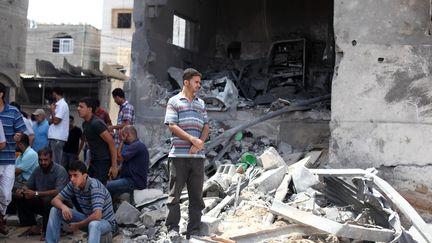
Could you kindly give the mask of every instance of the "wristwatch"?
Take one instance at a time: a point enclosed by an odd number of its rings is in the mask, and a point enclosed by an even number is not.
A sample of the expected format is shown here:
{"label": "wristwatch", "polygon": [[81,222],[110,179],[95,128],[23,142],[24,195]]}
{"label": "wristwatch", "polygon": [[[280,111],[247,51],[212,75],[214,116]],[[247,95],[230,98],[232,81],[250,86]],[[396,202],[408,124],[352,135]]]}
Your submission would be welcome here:
{"label": "wristwatch", "polygon": [[35,192],[35,197],[38,197],[39,195],[38,191]]}

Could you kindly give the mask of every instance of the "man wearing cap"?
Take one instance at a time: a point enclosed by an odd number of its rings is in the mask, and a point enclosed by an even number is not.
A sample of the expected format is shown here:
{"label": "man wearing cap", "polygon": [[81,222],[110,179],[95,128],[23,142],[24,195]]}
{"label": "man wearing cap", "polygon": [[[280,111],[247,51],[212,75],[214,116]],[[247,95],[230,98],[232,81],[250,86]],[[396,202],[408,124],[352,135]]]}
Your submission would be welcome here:
{"label": "man wearing cap", "polygon": [[41,148],[48,146],[48,133],[49,125],[47,119],[46,121],[45,112],[43,109],[37,109],[33,114],[35,117],[36,121],[37,122],[33,124],[34,135],[35,133],[35,138],[32,147],[37,153]]}

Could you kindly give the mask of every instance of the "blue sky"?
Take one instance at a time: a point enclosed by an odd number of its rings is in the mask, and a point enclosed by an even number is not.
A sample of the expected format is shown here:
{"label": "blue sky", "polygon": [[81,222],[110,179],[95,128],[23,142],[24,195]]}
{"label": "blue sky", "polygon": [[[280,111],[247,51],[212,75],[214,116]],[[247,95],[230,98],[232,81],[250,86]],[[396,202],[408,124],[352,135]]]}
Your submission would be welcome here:
{"label": "blue sky", "polygon": [[63,23],[68,24],[73,24],[86,23],[100,29],[102,26],[102,14],[103,0],[29,0],[28,19],[43,23],[48,23],[59,24]]}

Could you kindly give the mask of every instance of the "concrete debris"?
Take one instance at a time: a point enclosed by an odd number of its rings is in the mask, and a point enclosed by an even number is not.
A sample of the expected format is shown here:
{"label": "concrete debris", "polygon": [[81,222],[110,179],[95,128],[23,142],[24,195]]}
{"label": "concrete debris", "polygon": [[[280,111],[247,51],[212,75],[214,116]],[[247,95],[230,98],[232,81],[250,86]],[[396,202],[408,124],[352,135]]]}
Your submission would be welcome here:
{"label": "concrete debris", "polygon": [[157,209],[159,210],[155,210],[143,213],[140,217],[141,220],[146,227],[153,227],[155,226],[157,221],[163,220],[166,216],[166,210],[164,209]]}
{"label": "concrete debris", "polygon": [[237,108],[238,100],[238,91],[232,80],[227,77],[223,77],[215,80],[202,80],[202,89],[198,92],[198,96],[204,100],[206,104],[206,109],[209,111],[224,111],[228,110],[232,108]]}
{"label": "concrete debris", "polygon": [[275,148],[271,147],[270,147],[262,153],[259,157],[263,166],[264,170],[267,170],[281,167],[286,165],[283,159],[276,150]]}
{"label": "concrete debris", "polygon": [[134,190],[133,194],[134,196],[134,200],[137,207],[139,207],[143,205],[148,204],[150,203],[167,197],[167,195],[163,193],[163,191],[156,189],[144,189],[142,190]]}
{"label": "concrete debris", "polygon": [[115,218],[117,223],[121,225],[130,225],[135,224],[137,223],[139,219],[140,211],[130,204],[124,201],[123,201],[120,206],[117,210],[115,214]]}

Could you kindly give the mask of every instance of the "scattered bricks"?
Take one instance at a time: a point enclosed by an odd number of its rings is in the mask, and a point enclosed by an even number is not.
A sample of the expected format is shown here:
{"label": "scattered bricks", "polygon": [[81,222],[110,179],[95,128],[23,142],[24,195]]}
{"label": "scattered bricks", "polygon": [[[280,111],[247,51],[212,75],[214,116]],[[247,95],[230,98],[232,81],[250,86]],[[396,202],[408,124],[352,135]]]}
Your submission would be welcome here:
{"label": "scattered bricks", "polygon": [[211,235],[219,232],[218,227],[221,221],[221,219],[208,216],[202,216],[201,221],[200,229],[200,233],[204,235]]}
{"label": "scattered bricks", "polygon": [[138,221],[140,213],[140,211],[130,204],[124,201],[123,201],[115,214],[115,218],[118,224],[123,225],[129,225],[134,224]]}
{"label": "scattered bricks", "polygon": [[270,191],[278,188],[284,177],[287,170],[288,169],[284,166],[274,169],[266,171],[260,176],[256,179],[252,181],[252,184],[259,190],[263,192],[268,192]]}
{"label": "scattered bricks", "polygon": [[166,215],[165,211],[161,210],[155,210],[147,212],[146,212],[140,216],[141,221],[142,221],[145,226],[150,228],[155,226],[157,221],[163,220],[166,216]]}
{"label": "scattered bricks", "polygon": [[271,147],[270,147],[262,153],[259,157],[262,163],[264,170],[267,170],[277,168],[286,165],[284,161],[275,148]]}

